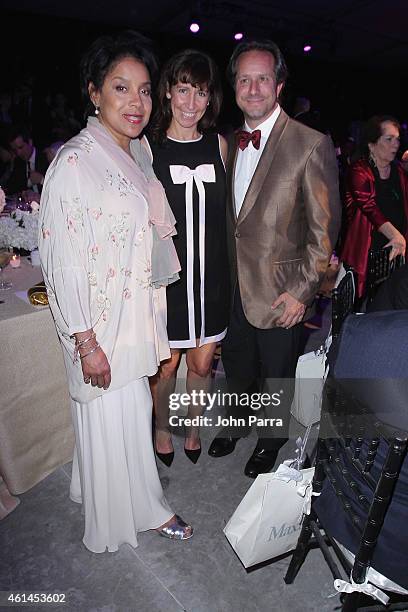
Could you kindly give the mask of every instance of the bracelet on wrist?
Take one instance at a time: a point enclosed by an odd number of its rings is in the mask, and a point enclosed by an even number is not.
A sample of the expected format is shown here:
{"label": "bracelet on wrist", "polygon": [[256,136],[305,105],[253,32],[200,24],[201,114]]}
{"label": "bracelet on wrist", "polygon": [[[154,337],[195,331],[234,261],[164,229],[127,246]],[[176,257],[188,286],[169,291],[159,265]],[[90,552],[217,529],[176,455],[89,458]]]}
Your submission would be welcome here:
{"label": "bracelet on wrist", "polygon": [[81,360],[95,352],[100,347],[99,343],[96,343],[96,346],[94,347],[85,354],[84,355],[80,355],[80,358]]}
{"label": "bracelet on wrist", "polygon": [[79,339],[75,338],[74,359],[75,363],[78,359],[78,353],[80,348],[82,347],[91,340],[96,338],[96,334],[93,330],[92,332],[88,337],[83,339],[84,340],[77,340]]}

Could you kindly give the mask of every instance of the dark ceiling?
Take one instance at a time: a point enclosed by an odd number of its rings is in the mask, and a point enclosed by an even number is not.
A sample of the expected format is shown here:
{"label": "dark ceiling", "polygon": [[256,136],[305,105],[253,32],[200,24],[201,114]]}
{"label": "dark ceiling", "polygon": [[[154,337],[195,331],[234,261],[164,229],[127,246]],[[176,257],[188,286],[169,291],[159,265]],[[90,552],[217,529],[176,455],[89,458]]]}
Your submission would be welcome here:
{"label": "dark ceiling", "polygon": [[19,12],[66,17],[83,21],[134,28],[166,38],[182,37],[188,34],[188,26],[193,10],[201,21],[200,39],[221,44],[223,40],[231,42],[234,28],[242,27],[248,37],[266,37],[274,39],[293,55],[301,54],[304,44],[309,41],[313,46],[312,53],[315,58],[336,62],[352,62],[355,67],[388,68],[406,68],[408,64],[408,0],[222,0],[194,2],[187,2],[180,0],[146,0],[142,2],[135,0],[70,0],[66,2],[61,0],[1,0],[2,7]]}

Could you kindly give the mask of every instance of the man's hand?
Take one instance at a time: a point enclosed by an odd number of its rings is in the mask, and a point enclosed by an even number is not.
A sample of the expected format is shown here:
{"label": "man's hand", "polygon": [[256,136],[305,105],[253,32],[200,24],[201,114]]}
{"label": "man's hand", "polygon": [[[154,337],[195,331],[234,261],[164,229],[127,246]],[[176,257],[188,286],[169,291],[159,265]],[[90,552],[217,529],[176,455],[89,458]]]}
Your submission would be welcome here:
{"label": "man's hand", "polygon": [[306,309],[305,305],[300,302],[288,293],[284,291],[274,302],[270,308],[275,309],[282,303],[284,306],[284,311],[277,323],[278,326],[288,329],[292,327],[301,321],[304,315]]}

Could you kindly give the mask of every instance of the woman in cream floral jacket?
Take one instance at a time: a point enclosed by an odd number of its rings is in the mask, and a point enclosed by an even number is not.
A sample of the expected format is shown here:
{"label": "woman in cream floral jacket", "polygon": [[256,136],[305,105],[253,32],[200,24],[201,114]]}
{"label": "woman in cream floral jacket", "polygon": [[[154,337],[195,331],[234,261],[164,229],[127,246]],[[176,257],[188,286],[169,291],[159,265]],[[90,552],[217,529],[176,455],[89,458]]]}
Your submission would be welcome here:
{"label": "woman in cream floral jacket", "polygon": [[90,117],[86,128],[62,147],[48,170],[42,194],[41,207],[40,254],[50,305],[62,346],[67,371],[76,441],[70,497],[85,506],[85,545],[93,552],[114,551],[124,542],[137,546],[137,531],[155,529],[167,537],[186,539],[192,535],[192,528],[175,515],[164,498],[155,462],[151,438],[151,399],[147,377],[155,373],[160,361],[170,355],[165,328],[165,285],[178,278],[179,265],[171,237],[175,232],[173,218],[160,183],[156,179],[138,137],[149,119],[151,110],[151,75],[155,62],[142,36],[128,32],[115,37],[103,37],[93,44],[82,62],[82,82],[96,117]]}

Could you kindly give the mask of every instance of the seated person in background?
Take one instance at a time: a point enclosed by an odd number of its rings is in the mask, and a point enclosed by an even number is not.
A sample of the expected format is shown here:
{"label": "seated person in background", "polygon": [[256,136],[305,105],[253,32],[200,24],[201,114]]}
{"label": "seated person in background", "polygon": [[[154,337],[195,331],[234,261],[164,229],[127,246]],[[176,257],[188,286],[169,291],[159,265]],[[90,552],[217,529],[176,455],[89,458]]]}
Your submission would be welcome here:
{"label": "seated person in background", "polygon": [[357,294],[359,299],[365,296],[369,249],[376,251],[391,245],[390,260],[399,255],[405,255],[406,243],[408,236],[408,178],[400,164],[395,158],[399,147],[400,125],[393,117],[383,115],[373,117],[367,122],[361,143],[360,158],[350,166],[346,179],[346,187],[345,202],[347,222],[346,232],[341,254],[341,260],[353,268],[357,275]]}
{"label": "seated person in background", "polygon": [[51,128],[51,135],[54,140],[67,140],[77,133],[81,128],[81,124],[76,118],[73,110],[70,106],[66,96],[62,93],[56,93],[51,102],[50,110],[49,108],[52,127]]}
{"label": "seated person in background", "polygon": [[[335,351],[329,350],[330,373],[346,394],[350,393],[373,414],[373,423],[376,418],[392,427],[408,431],[408,361],[406,357],[408,342],[408,311],[376,312],[360,316],[352,314],[345,322]],[[406,525],[408,514],[408,457],[406,455],[396,486],[374,553],[371,566],[378,572],[404,589],[408,589],[408,532]],[[360,534],[345,511],[342,504],[326,477],[321,495],[314,501],[314,508],[329,534],[354,554],[359,546]],[[365,481],[345,453],[340,451],[341,461],[350,472],[361,493],[371,500],[372,494]],[[355,494],[351,494],[349,485],[339,478],[339,486],[342,490],[344,502],[350,501],[353,510],[364,523],[365,519],[363,510],[355,501]],[[387,455],[388,443],[381,439],[371,473],[375,478],[379,472],[379,462]],[[360,456],[363,460],[367,452],[367,442],[363,442]],[[348,408],[353,409],[351,402]]]}
{"label": "seated person in background", "polygon": [[383,283],[381,285],[373,301],[367,305],[366,312],[370,312],[394,310],[403,310],[408,309],[408,264],[406,264],[397,270]]}
{"label": "seated person in background", "polygon": [[401,158],[401,164],[406,173],[408,173],[408,150],[405,150]]}
{"label": "seated person in background", "polygon": [[324,126],[320,116],[320,112],[316,110],[311,110],[311,103],[309,99],[301,96],[296,98],[294,106],[294,119],[307,126],[311,128],[321,132],[325,134],[328,132],[327,128]]}
{"label": "seated person in background", "polygon": [[14,165],[10,176],[4,187],[9,195],[24,191],[28,191],[27,198],[35,199],[32,193],[37,194],[41,193],[43,183],[48,164],[45,154],[41,151],[37,150],[33,143],[30,133],[25,127],[21,126],[10,127],[8,135],[8,145],[11,151],[15,154]]}
{"label": "seated person in background", "polygon": [[47,146],[44,150],[45,155],[49,164],[52,162],[60,148],[63,146],[64,142],[62,141],[56,141]]}
{"label": "seated person in background", "polygon": [[0,186],[5,184],[8,180],[11,174],[13,167],[13,155],[9,152],[7,148],[3,147],[0,140]]}

